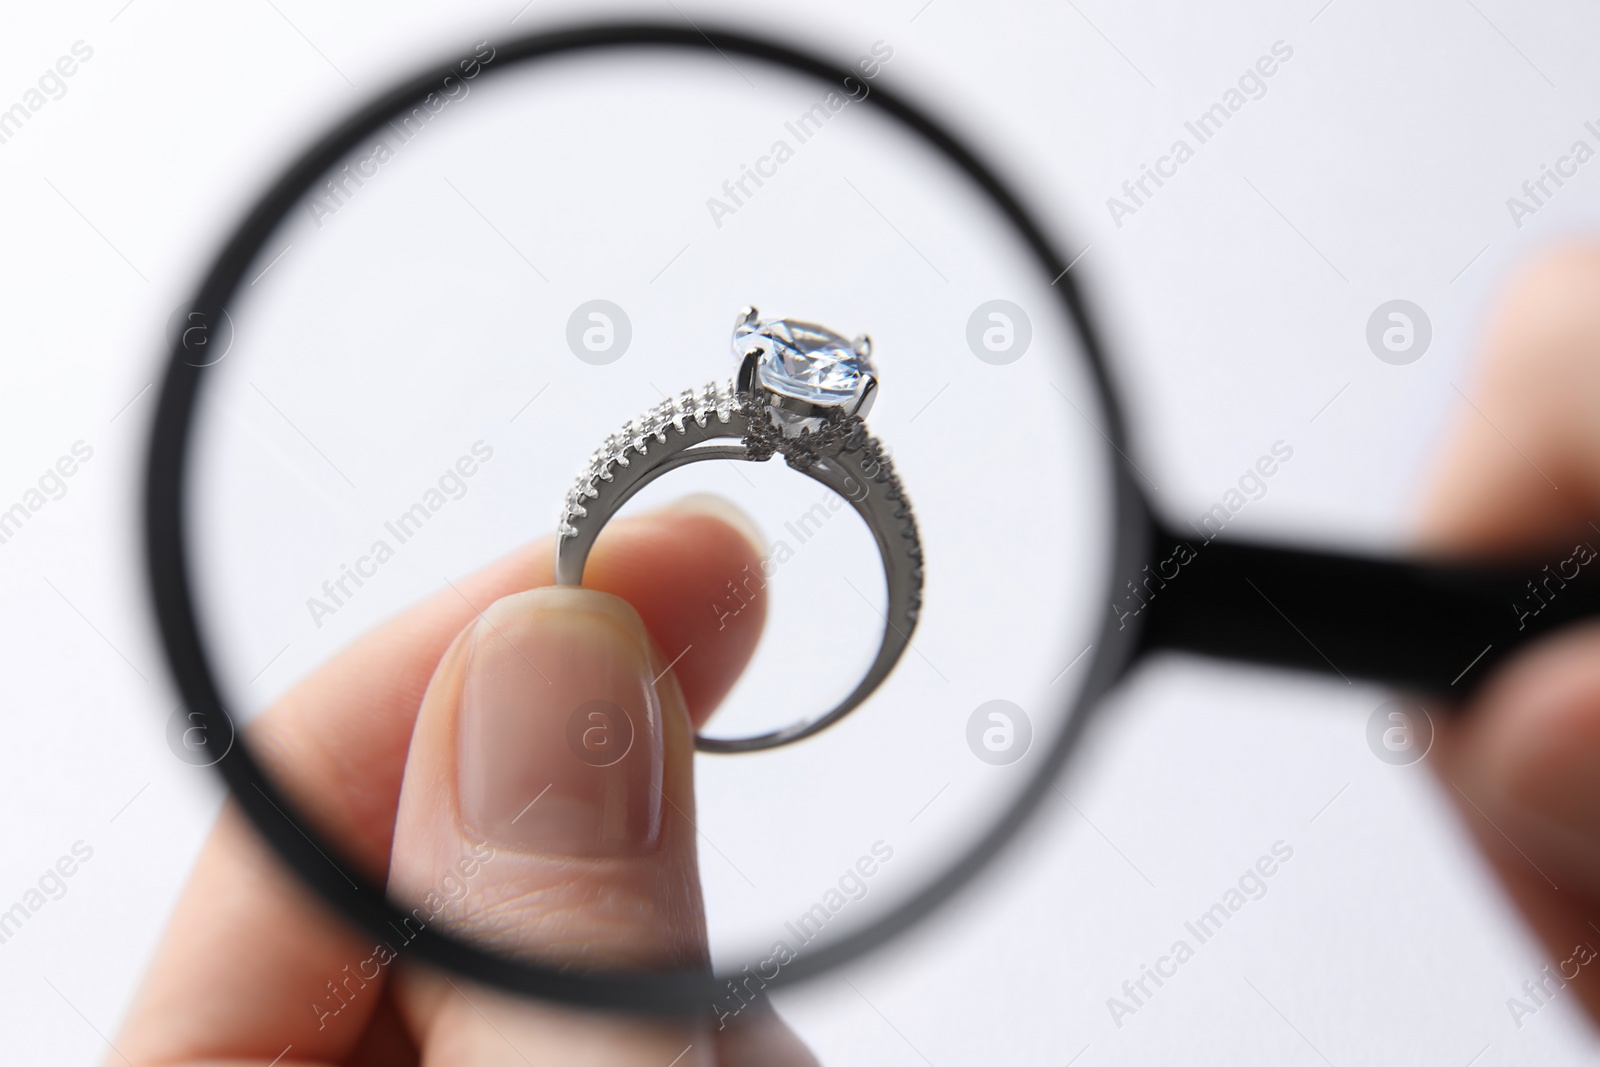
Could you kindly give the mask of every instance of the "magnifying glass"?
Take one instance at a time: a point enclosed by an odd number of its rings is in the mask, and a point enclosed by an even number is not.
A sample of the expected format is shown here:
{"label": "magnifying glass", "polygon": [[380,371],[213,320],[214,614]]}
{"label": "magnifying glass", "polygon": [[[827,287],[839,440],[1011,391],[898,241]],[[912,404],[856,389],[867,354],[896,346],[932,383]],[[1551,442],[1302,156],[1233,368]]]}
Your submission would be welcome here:
{"label": "magnifying glass", "polygon": [[[609,23],[476,45],[393,88],[320,139],[277,178],[225,243],[191,301],[175,312],[146,482],[145,545],[161,635],[184,700],[179,740],[193,762],[215,764],[241,808],[289,866],[336,910],[401,953],[513,991],[578,1004],[653,1012],[705,1013],[754,972],[763,991],[825,972],[908,930],[973,881],[1036,809],[1104,694],[1149,652],[1175,650],[1391,683],[1415,693],[1458,699],[1524,642],[1600,608],[1587,571],[1445,566],[1233,543],[1215,537],[1223,520],[1179,530],[1159,520],[1133,480],[1123,411],[1087,308],[1055,244],[1002,178],[945,124],[894,90],[893,42],[868,42],[836,62],[742,32]],[[286,783],[252,742],[252,727],[385,620],[441,590],[465,626],[492,617],[467,577],[551,532],[551,574],[568,586],[588,582],[608,526],[695,492],[736,500],[764,541],[758,568],[694,604],[703,656],[761,590],[767,624],[746,670],[700,732],[691,827],[710,967],[595,966],[570,942],[538,943],[439,917],[424,888],[383,887],[334,840],[327,814]],[[574,760],[601,792],[631,781],[662,730],[649,712],[580,703],[462,767],[461,789],[527,761]],[[529,785],[529,805],[471,829],[532,865],[551,859],[519,823],[540,801]],[[356,750],[388,738],[357,687],[329,714]],[[673,819],[649,792],[616,810]],[[665,676],[697,651],[663,647]]]}

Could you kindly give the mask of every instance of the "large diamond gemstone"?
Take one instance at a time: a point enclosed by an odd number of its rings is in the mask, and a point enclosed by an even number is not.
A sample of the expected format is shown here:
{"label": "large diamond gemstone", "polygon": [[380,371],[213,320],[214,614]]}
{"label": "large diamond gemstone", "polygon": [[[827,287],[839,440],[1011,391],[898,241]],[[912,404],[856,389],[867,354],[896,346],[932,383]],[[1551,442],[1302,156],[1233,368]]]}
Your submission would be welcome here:
{"label": "large diamond gemstone", "polygon": [[760,350],[756,373],[759,384],[773,392],[819,405],[838,406],[847,404],[861,395],[870,377],[870,365],[849,340],[818,325],[786,319],[777,319],[759,323],[753,331],[735,340],[742,354],[753,348]]}

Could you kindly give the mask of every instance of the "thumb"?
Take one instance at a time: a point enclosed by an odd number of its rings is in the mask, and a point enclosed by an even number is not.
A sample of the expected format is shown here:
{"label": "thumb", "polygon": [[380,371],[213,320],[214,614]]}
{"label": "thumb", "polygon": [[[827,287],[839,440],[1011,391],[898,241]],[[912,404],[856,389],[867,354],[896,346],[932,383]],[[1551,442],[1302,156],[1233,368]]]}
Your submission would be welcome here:
{"label": "thumb", "polygon": [[[421,923],[434,923],[496,952],[531,957],[554,966],[675,970],[706,966],[707,948],[693,828],[692,729],[680,689],[634,610],[620,598],[586,589],[540,588],[499,599],[456,639],[437,669],[418,713],[401,790],[391,862],[390,892]],[[479,1064],[532,1062],[709,1065],[716,1061],[705,1025],[586,1015],[506,997],[434,973],[409,975],[401,997],[427,1061]]]}
{"label": "thumb", "polygon": [[1448,745],[1444,762],[1452,782],[1510,837],[1553,882],[1600,902],[1600,714],[1600,626],[1591,625],[1554,636],[1531,649],[1488,685]]}
{"label": "thumb", "polygon": [[[1600,946],[1600,928],[1593,925],[1600,912],[1600,742],[1600,626],[1590,625],[1550,637],[1510,664],[1486,688],[1457,728],[1441,735],[1440,771],[1465,801],[1465,817],[1510,890],[1561,965],[1565,981],[1577,978],[1576,968],[1596,958],[1594,946]],[[1590,1012],[1600,1017],[1600,985],[1583,966],[1585,978],[1574,983]]]}

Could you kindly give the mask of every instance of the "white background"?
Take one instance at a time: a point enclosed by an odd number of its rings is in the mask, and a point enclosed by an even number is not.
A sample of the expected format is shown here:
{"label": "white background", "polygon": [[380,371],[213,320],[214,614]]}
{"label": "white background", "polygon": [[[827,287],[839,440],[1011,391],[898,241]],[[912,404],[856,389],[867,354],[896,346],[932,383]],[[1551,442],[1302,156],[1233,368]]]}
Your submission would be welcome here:
{"label": "white background", "polygon": [[[1296,454],[1230,532],[1398,550],[1442,432],[1461,414],[1484,304],[1510,268],[1546,244],[1582,232],[1599,206],[1592,166],[1519,230],[1504,200],[1582,135],[1596,18],[1577,4],[1419,2],[1398,10],[1366,0],[1296,4],[991,6],[907,3],[627,9],[657,18],[739,19],[849,57],[883,38],[897,50],[886,78],[953,115],[1052,221],[1101,309],[1133,416],[1134,456],[1161,507],[1178,518],[1199,515],[1279,438]],[[0,904],[9,904],[79,838],[95,858],[0,953],[8,1062],[94,1062],[114,1033],[221,797],[210,777],[173,759],[162,734],[172,704],[144,603],[132,524],[156,340],[222,231],[289,154],[402,69],[453,44],[557,22],[580,12],[560,5],[318,5],[250,0],[226,7],[119,0],[8,13],[0,46],[0,106],[9,106],[78,39],[96,54],[0,153],[6,255],[0,258],[0,499],[9,505],[80,438],[95,457],[0,553],[0,665],[9,695],[0,780]],[[1201,663],[1147,666],[1107,709],[1064,796],[960,907],[892,953],[783,997],[783,1010],[828,1063],[1362,1063],[1580,1063],[1596,1051],[1588,1026],[1561,1000],[1516,1028],[1504,1004],[1542,964],[1425,767],[1389,768],[1367,752],[1363,727],[1381,692]],[[1251,904],[1138,1014],[1115,1027],[1105,1003],[1278,839],[1295,849],[1263,899]],[[1295,57],[1148,205],[1117,228],[1104,203],[1280,39]],[[1433,349],[1408,368],[1379,363],[1362,336],[1372,308],[1397,296],[1418,302],[1435,324]]]}

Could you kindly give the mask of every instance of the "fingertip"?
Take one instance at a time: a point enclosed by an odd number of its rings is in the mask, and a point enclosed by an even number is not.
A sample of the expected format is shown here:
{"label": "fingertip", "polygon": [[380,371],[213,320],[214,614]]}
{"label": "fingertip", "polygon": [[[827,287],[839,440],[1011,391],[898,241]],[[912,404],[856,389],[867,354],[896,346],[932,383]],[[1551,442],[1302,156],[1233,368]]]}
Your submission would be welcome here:
{"label": "fingertip", "polygon": [[1585,536],[1600,488],[1593,474],[1600,454],[1600,435],[1588,401],[1600,387],[1600,302],[1600,245],[1588,242],[1557,248],[1530,261],[1514,277],[1498,300],[1487,325],[1480,364],[1456,403],[1451,439],[1428,483],[1418,518],[1419,541],[1428,549],[1445,554],[1502,553],[1544,548],[1571,535]]}
{"label": "fingertip", "polygon": [[1589,625],[1552,637],[1509,665],[1474,702],[1454,744],[1451,762],[1460,788],[1491,817],[1505,822],[1512,839],[1600,891],[1600,625]]}
{"label": "fingertip", "polygon": [[564,965],[700,967],[705,951],[693,833],[692,738],[679,690],[633,607],[617,596],[593,589],[552,586],[512,593],[485,607],[435,673],[416,721],[396,816],[389,890],[423,923],[437,922],[499,952],[534,955]]}

